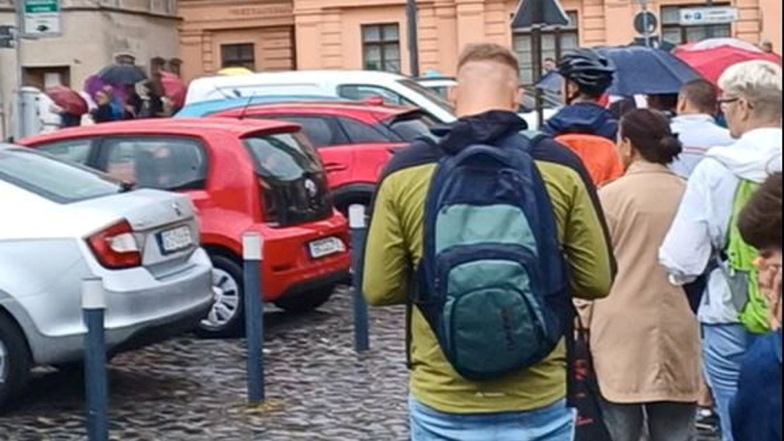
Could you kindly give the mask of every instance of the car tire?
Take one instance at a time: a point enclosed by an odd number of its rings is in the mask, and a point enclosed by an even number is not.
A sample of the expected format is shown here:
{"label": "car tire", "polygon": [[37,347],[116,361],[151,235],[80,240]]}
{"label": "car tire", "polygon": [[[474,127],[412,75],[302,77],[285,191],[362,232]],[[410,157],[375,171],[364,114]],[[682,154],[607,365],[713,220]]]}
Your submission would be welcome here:
{"label": "car tire", "polygon": [[0,311],[0,408],[11,402],[12,397],[16,397],[26,384],[29,378],[31,366],[31,360],[26,341],[24,336],[13,321]]}
{"label": "car tire", "polygon": [[[222,338],[239,337],[243,335],[244,327],[244,299],[243,272],[241,266],[234,259],[218,254],[210,255],[213,265],[213,287],[219,289],[220,293],[216,293],[215,303],[207,317],[200,322],[195,332],[199,336],[207,338]],[[232,307],[230,310],[231,314],[227,319],[225,307]],[[219,306],[219,302],[223,302],[223,307]]]}
{"label": "car tire", "polygon": [[285,296],[278,299],[274,302],[276,306],[290,313],[300,313],[309,312],[318,308],[328,301],[334,292],[336,287],[334,284],[328,287],[305,292],[294,296]]}

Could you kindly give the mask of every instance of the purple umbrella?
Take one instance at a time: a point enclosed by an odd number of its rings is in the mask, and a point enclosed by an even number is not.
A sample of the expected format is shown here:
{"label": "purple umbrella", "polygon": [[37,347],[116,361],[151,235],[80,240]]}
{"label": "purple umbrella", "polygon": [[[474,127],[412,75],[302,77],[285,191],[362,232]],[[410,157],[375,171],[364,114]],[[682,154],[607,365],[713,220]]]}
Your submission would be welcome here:
{"label": "purple umbrella", "polygon": [[112,87],[113,91],[112,92],[113,97],[123,103],[128,97],[127,87],[114,85],[103,81],[96,73],[86,79],[84,85],[84,91],[94,100],[97,92],[108,86]]}

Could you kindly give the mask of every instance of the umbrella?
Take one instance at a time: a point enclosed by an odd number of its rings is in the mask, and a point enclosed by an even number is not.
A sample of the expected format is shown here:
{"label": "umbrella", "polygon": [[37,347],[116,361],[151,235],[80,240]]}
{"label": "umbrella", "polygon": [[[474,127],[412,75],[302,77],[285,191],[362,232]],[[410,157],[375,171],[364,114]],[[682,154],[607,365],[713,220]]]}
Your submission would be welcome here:
{"label": "umbrella", "polygon": [[254,72],[246,68],[242,67],[230,67],[219,70],[218,73],[219,75],[232,76],[237,76],[250,75],[254,73]]}
{"label": "umbrella", "polygon": [[88,113],[88,104],[79,93],[65,86],[58,85],[56,86],[51,86],[46,88],[45,93],[57,106],[61,108],[67,113],[79,116]]}
{"label": "umbrella", "polygon": [[614,81],[607,93],[611,95],[622,96],[664,94],[677,94],[685,83],[700,78],[698,74],[686,64],[668,52],[662,50],[639,46],[629,46],[627,47],[608,47],[596,49],[604,56],[611,60],[616,69]]}
{"label": "umbrella", "polygon": [[161,82],[165,95],[172,100],[175,108],[180,108],[184,106],[186,92],[187,90],[186,86],[178,76],[172,73],[163,71],[165,72],[161,72]]}
{"label": "umbrella", "polygon": [[138,66],[132,65],[114,65],[110,66],[107,66],[98,73],[98,77],[107,84],[121,86],[128,85],[132,85],[147,79],[147,75]]}
{"label": "umbrella", "polygon": [[680,48],[684,49],[688,48],[688,50],[706,50],[715,49],[719,47],[728,46],[747,51],[754,52],[763,52],[761,49],[754,45],[745,41],[733,38],[711,38],[713,39],[708,39],[698,42],[681,46]]}
{"label": "umbrella", "polygon": [[696,44],[685,47],[681,47],[675,50],[674,54],[699,73],[706,79],[717,84],[720,77],[727,68],[738,63],[755,60],[760,60],[769,61],[781,65],[781,58],[779,55],[765,52],[755,48],[751,50],[744,49],[737,45],[709,46],[698,46],[701,44]]}

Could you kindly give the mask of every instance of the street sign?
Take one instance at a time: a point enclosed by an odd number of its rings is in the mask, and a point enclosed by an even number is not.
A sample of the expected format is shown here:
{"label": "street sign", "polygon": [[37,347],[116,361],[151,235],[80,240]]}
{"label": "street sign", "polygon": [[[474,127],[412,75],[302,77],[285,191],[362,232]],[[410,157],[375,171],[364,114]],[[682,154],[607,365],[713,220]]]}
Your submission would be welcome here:
{"label": "street sign", "polygon": [[516,9],[512,22],[512,29],[530,28],[535,24],[539,24],[545,26],[570,26],[571,24],[569,17],[563,9],[558,0],[521,0]]}
{"label": "street sign", "polygon": [[15,37],[14,34],[14,26],[0,26],[0,48],[11,48],[15,47],[14,44]]}
{"label": "street sign", "polygon": [[60,35],[61,31],[60,0],[23,0],[22,9],[22,19],[23,35],[31,37],[36,37],[55,36]]}
{"label": "street sign", "polygon": [[737,21],[738,17],[738,10],[733,7],[725,7],[720,7],[683,8],[679,12],[679,25],[684,26],[723,24],[728,24]]}
{"label": "street sign", "polygon": [[638,33],[643,35],[648,34],[655,32],[658,27],[658,19],[656,15],[649,11],[643,11],[635,15],[634,20],[634,28]]}

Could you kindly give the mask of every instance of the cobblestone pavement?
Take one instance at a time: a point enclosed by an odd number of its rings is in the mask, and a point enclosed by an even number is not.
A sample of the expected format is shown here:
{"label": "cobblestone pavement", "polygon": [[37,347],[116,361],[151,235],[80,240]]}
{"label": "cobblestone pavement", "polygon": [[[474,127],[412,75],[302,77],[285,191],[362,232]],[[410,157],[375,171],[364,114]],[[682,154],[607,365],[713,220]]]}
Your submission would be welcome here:
{"label": "cobblestone pavement", "polygon": [[[346,291],[339,291],[331,301],[317,312],[295,316],[274,311],[267,313],[266,371],[268,404],[259,410],[245,407],[245,369],[243,345],[240,340],[207,340],[185,337],[116,357],[110,365],[111,436],[113,440],[134,441],[250,441],[261,440],[400,441],[408,438],[406,413],[407,375],[405,368],[403,310],[399,308],[374,309],[371,313],[371,351],[359,356],[354,353],[350,297]],[[78,373],[40,370],[17,407],[0,417],[0,440],[29,441],[65,441],[85,439],[83,408],[83,383]]]}

